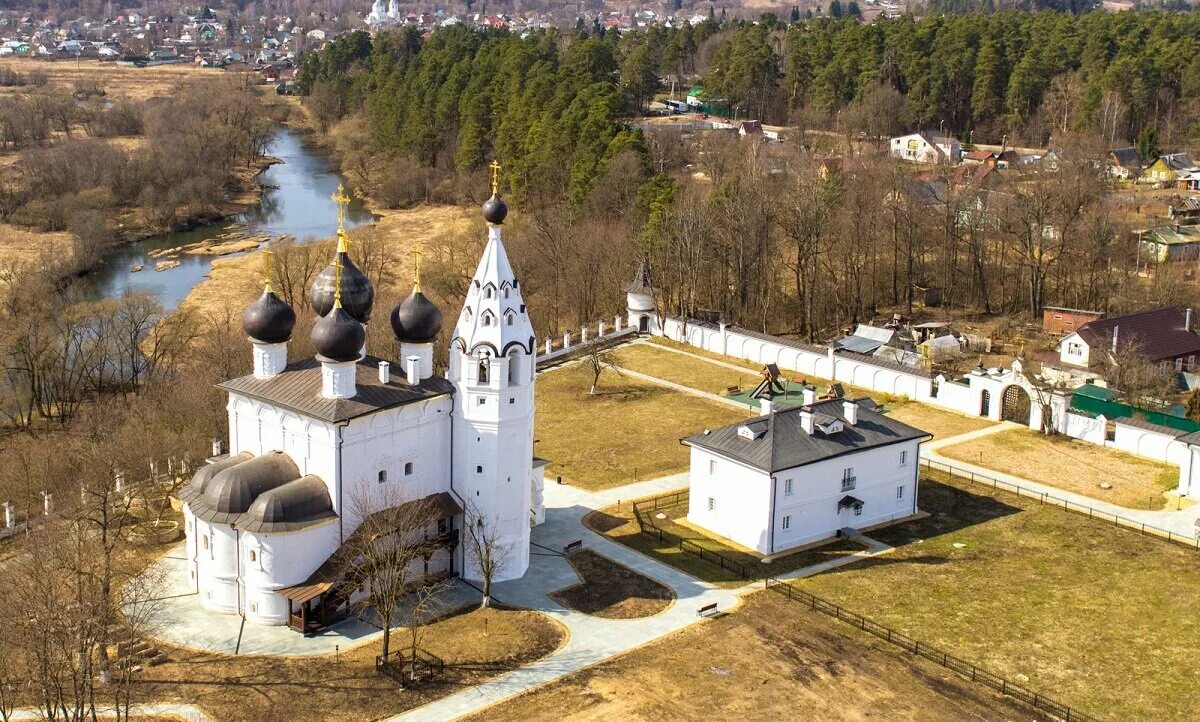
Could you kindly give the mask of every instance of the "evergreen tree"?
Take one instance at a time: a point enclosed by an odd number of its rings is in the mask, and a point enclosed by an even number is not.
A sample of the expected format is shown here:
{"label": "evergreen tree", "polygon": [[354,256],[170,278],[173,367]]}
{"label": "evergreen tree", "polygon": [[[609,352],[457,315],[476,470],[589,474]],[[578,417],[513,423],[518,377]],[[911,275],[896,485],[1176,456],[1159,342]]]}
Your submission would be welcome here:
{"label": "evergreen tree", "polygon": [[833,18],[841,18],[843,14],[842,6],[840,0],[831,0],[829,7],[829,16]]}
{"label": "evergreen tree", "polygon": [[1149,160],[1157,158],[1160,154],[1160,150],[1158,146],[1158,137],[1156,129],[1152,126],[1145,126],[1137,138],[1136,147],[1141,158]]}
{"label": "evergreen tree", "polygon": [[789,21],[793,24],[799,21],[801,16],[800,11],[798,6],[792,6],[789,16]]}

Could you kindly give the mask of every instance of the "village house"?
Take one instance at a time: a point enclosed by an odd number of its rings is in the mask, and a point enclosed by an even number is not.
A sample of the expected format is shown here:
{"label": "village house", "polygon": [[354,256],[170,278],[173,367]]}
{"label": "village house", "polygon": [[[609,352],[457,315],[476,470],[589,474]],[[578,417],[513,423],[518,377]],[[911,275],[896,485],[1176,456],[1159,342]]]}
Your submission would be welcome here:
{"label": "village house", "polygon": [[815,390],[806,386],[803,405],[775,408],[769,399],[760,400],[762,416],[714,430],[707,430],[681,440],[690,448],[690,496],[687,521],[767,556],[828,539],[848,528],[859,530],[917,515],[918,447],[931,435],[880,413],[869,399],[836,398],[818,401]]}
{"label": "village house", "polygon": [[1187,153],[1180,152],[1161,156],[1143,172],[1140,181],[1157,184],[1161,187],[1175,187],[1177,182],[1181,177],[1189,175],[1194,171],[1200,171]]}
{"label": "village house", "polygon": [[1057,348],[1061,363],[1078,368],[1088,368],[1108,363],[1123,346],[1131,345],[1136,353],[1166,370],[1173,365],[1177,371],[1192,371],[1200,354],[1200,336],[1191,329],[1192,309],[1181,310],[1175,307],[1166,307],[1147,311],[1104,318],[1089,322],[1062,338]]}
{"label": "village house", "polygon": [[909,161],[934,164],[955,164],[960,161],[962,153],[959,141],[935,133],[923,131],[907,135],[891,138],[889,142],[890,155]]}
{"label": "village house", "polygon": [[1200,227],[1183,225],[1178,222],[1170,226],[1164,226],[1138,231],[1139,261],[1156,263],[1200,260]]}
{"label": "village house", "polygon": [[1116,148],[1109,151],[1107,158],[1106,172],[1110,177],[1125,180],[1135,179],[1140,175],[1142,167],[1141,157],[1135,147],[1129,146],[1128,147]]}

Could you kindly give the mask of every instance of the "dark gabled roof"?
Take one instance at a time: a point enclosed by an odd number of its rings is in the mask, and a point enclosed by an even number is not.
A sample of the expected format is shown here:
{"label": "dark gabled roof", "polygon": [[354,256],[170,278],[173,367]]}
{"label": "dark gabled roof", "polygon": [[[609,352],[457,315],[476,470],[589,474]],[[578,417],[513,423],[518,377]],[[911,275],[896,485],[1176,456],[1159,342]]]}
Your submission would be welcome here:
{"label": "dark gabled roof", "polygon": [[313,357],[289,364],[283,372],[271,378],[261,379],[248,375],[218,384],[218,388],[264,401],[322,421],[337,423],[385,409],[408,404],[452,393],[453,385],[444,378],[435,376],[425,379],[416,386],[410,385],[394,365],[388,384],[381,383],[378,376],[378,365],[381,359],[368,356],[356,363],[356,395],[348,399],[330,399],[322,397],[322,372],[320,363]]}
{"label": "dark gabled roof", "polygon": [[1098,319],[1082,326],[1075,332],[1090,346],[1095,347],[1110,344],[1113,331],[1117,329],[1118,344],[1136,343],[1143,355],[1151,360],[1169,359],[1184,355],[1200,352],[1200,335],[1186,330],[1184,313],[1176,307],[1166,307],[1153,310]]}
{"label": "dark gabled roof", "polygon": [[[770,414],[685,438],[682,443],[710,451],[768,473],[784,470],[859,451],[916,439],[928,438],[930,434],[873,410],[860,403],[856,426],[845,422],[842,399],[831,399],[809,405],[783,408]],[[843,430],[827,435],[816,429],[812,435],[805,432],[801,424],[801,413],[807,409],[813,414],[844,422]],[[748,426],[757,438],[749,439],[739,435],[739,428]]]}
{"label": "dark gabled roof", "polygon": [[1183,152],[1161,155],[1160,159],[1170,170],[1187,170],[1196,166],[1195,164],[1187,153]]}
{"label": "dark gabled roof", "polygon": [[1129,169],[1140,170],[1142,165],[1140,155],[1135,147],[1131,147],[1115,148],[1110,150],[1110,154],[1118,166]]}

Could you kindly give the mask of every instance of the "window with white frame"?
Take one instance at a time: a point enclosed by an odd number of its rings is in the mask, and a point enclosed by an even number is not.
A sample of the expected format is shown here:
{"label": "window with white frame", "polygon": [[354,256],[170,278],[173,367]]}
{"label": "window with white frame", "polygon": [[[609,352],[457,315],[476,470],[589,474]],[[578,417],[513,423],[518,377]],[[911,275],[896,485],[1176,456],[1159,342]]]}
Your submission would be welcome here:
{"label": "window with white frame", "polygon": [[896,488],[896,499],[900,500],[904,498],[904,492],[905,488],[902,484]]}
{"label": "window with white frame", "polygon": [[782,521],[782,529],[786,530],[790,529],[791,525],[791,519],[792,519],[791,515],[784,515]]}
{"label": "window with white frame", "polygon": [[715,511],[715,499],[712,497],[707,497],[707,508],[709,512]]}
{"label": "window with white frame", "polygon": [[1078,356],[1082,355],[1083,351],[1083,347],[1081,343],[1072,341],[1067,343],[1067,353],[1070,355]]}
{"label": "window with white frame", "polygon": [[856,485],[856,479],[853,467],[848,467],[844,469],[841,485],[841,490],[846,491],[853,490]]}
{"label": "window with white frame", "polygon": [[862,514],[863,507],[860,503],[854,506],[854,516],[861,516]]}
{"label": "window with white frame", "polygon": [[714,476],[717,472],[717,460],[709,460],[709,474]]}
{"label": "window with white frame", "polygon": [[789,496],[793,494],[794,486],[793,479],[790,478],[785,480],[784,485],[784,494]]}

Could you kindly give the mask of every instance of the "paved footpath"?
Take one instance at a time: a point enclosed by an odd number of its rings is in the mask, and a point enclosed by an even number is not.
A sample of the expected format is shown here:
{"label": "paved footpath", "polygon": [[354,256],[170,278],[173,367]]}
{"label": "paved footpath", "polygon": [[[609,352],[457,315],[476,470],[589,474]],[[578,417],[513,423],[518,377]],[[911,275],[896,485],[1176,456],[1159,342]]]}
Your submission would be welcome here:
{"label": "paved footpath", "polygon": [[1141,523],[1188,538],[1195,538],[1197,520],[1200,516],[1200,503],[1180,510],[1161,510],[1157,511],[1132,509],[975,464],[943,456],[937,451],[941,448],[966,442],[988,435],[1025,427],[1008,421],[989,427],[926,443],[921,447],[921,455],[932,461],[950,465],[959,469],[1025,488],[1037,495],[1060,501],[1066,500],[1072,504],[1091,508],[1109,514],[1122,517],[1132,522]]}
{"label": "paved footpath", "polygon": [[[134,704],[129,707],[130,716],[137,717],[155,717],[178,718],[190,722],[209,722],[210,718],[199,708],[189,704],[158,703],[160,704]],[[45,716],[42,710],[28,708],[15,710],[8,719],[13,720],[44,720]],[[101,718],[116,717],[115,709],[107,708],[97,709],[97,716]]]}

